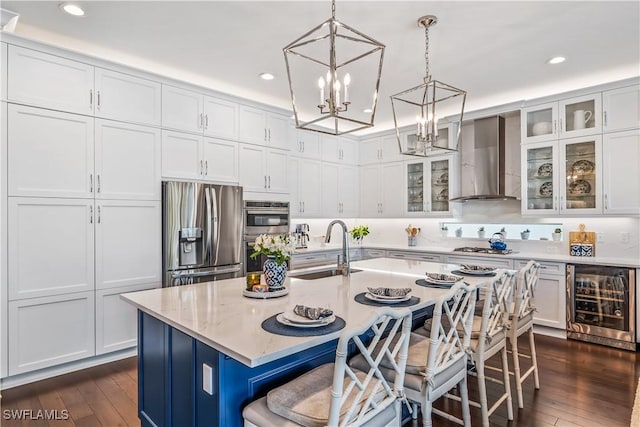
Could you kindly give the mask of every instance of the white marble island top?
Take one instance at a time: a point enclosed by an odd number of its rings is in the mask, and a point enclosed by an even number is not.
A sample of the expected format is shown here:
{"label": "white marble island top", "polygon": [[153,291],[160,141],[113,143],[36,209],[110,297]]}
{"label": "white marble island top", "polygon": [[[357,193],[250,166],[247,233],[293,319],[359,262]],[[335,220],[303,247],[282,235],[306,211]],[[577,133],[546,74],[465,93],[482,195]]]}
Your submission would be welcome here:
{"label": "white marble island top", "polygon": [[[327,307],[346,321],[347,327],[364,322],[376,307],[361,304],[354,301],[354,296],[370,287],[412,287],[412,295],[420,298],[420,303],[409,308],[415,310],[430,306],[440,296],[446,293],[445,289],[429,288],[416,285],[415,280],[428,272],[448,273],[459,266],[454,265],[383,258],[353,262],[351,267],[364,270],[353,274],[349,277],[337,276],[313,280],[286,278],[286,285],[290,290],[289,294],[281,298],[265,299],[252,299],[241,296],[245,285],[245,277],[233,279],[123,294],[121,298],[148,314],[250,367],[258,366],[332,340],[340,336],[341,331],[315,337],[290,337],[268,333],[261,328],[262,321],[273,315],[292,308],[297,304]],[[466,283],[479,284],[485,282],[488,278],[465,277]]]}

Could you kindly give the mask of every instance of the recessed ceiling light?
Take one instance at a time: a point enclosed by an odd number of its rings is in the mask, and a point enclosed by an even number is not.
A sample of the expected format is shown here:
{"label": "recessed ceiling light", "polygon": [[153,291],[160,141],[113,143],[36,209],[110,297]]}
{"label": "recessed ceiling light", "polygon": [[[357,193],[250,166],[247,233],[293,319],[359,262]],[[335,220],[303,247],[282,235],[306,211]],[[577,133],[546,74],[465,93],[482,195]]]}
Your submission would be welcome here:
{"label": "recessed ceiling light", "polygon": [[363,112],[366,113],[371,113],[372,111],[372,109],[368,108],[366,109],[364,109]]}
{"label": "recessed ceiling light", "polygon": [[561,56],[557,56],[552,58],[547,61],[548,64],[558,64],[563,62],[567,59],[565,57]]}
{"label": "recessed ceiling light", "polygon": [[81,16],[85,16],[85,11],[78,5],[74,3],[70,3],[66,2],[65,3],[61,3],[59,6],[62,10],[68,14],[79,17]]}
{"label": "recessed ceiling light", "polygon": [[258,76],[264,80],[273,80],[275,78],[273,74],[269,73],[262,73]]}

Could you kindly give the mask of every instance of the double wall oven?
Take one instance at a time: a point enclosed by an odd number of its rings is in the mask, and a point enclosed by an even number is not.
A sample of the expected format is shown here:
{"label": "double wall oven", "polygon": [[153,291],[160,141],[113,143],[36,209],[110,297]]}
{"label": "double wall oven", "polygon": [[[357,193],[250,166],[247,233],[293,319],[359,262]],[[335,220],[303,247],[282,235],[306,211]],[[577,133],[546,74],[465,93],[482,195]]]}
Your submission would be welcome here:
{"label": "double wall oven", "polygon": [[244,233],[245,273],[250,272],[262,271],[262,267],[266,257],[262,256],[254,259],[250,258],[256,237],[261,234],[287,234],[290,230],[290,219],[289,202],[265,201],[253,201],[245,200],[243,212],[245,226]]}

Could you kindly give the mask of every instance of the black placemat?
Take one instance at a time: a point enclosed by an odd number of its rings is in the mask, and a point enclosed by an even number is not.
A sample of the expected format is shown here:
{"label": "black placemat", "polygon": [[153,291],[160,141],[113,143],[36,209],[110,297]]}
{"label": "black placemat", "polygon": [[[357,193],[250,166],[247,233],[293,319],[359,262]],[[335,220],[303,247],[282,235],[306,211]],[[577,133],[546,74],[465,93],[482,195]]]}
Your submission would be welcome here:
{"label": "black placemat", "polygon": [[423,279],[419,279],[414,282],[418,285],[425,287],[438,288],[445,289],[449,289],[454,285],[452,284],[434,284],[427,281]]}
{"label": "black placemat", "polygon": [[264,320],[261,325],[262,329],[268,332],[279,335],[287,336],[300,337],[317,336],[324,335],[338,331],[345,327],[346,323],[341,317],[337,316],[335,321],[326,326],[311,328],[300,328],[281,324],[276,320],[276,316],[282,313],[279,313]]}
{"label": "black placemat", "polygon": [[479,278],[486,277],[492,277],[496,275],[496,273],[494,272],[487,274],[480,275],[474,274],[465,273],[465,272],[458,270],[452,270],[451,273],[455,274],[462,275],[470,277],[475,277]]}
{"label": "black placemat", "polygon": [[362,304],[367,305],[381,307],[381,306],[390,307],[407,307],[412,306],[417,304],[421,301],[418,297],[412,296],[409,300],[391,304],[373,301],[365,297],[366,291],[358,294],[354,297],[355,301]]}

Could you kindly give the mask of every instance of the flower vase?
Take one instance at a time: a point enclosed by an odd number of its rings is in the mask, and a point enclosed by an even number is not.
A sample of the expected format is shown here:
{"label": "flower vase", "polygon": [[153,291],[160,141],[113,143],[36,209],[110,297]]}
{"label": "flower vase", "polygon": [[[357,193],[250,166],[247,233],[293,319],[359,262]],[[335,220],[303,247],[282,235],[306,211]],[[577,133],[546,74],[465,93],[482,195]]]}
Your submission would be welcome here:
{"label": "flower vase", "polygon": [[274,257],[267,257],[267,259],[264,263],[263,268],[263,273],[265,277],[265,281],[270,291],[281,290],[284,286],[284,282],[286,277],[287,267],[286,262],[281,265],[278,265]]}
{"label": "flower vase", "polygon": [[417,242],[417,237],[415,236],[408,236],[408,246],[413,247],[411,246],[416,246]]}

